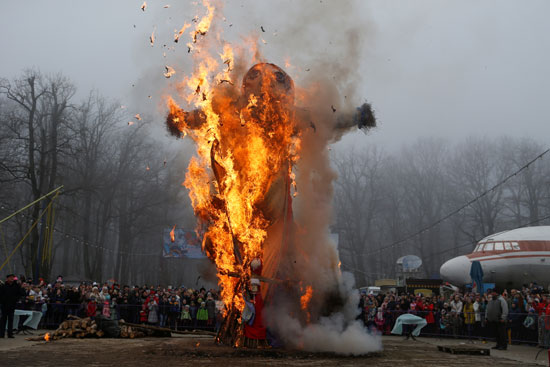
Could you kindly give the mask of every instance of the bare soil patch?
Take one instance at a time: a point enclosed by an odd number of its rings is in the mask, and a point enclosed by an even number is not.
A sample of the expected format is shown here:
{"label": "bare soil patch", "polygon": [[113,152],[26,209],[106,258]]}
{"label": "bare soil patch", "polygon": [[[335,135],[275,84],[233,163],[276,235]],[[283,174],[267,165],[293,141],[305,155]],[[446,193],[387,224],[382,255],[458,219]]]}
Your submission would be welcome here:
{"label": "bare soil patch", "polygon": [[[341,367],[361,365],[378,366],[394,366],[406,365],[411,367],[420,366],[468,366],[493,363],[503,366],[517,366],[519,362],[492,356],[455,355],[439,352],[435,346],[417,341],[405,341],[400,338],[384,338],[384,351],[363,356],[346,357],[330,353],[313,353],[301,351],[277,349],[252,350],[243,348],[239,349],[214,344],[213,338],[183,337],[167,338],[119,339],[64,339],[51,342],[31,343],[12,350],[0,351],[1,366],[76,366],[80,365],[95,366],[146,366],[159,365],[163,367],[181,365],[188,362],[194,365],[223,367],[238,366],[335,366]],[[536,365],[522,363],[523,367]]]}

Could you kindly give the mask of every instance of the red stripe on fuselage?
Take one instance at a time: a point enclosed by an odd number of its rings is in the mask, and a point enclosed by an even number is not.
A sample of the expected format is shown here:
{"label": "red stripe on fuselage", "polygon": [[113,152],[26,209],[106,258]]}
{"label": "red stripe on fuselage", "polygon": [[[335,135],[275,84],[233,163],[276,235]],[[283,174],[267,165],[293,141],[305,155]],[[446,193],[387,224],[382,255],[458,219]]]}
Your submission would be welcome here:
{"label": "red stripe on fuselage", "polygon": [[489,259],[481,259],[477,261],[483,262],[481,261],[500,260],[504,259],[521,258],[530,258],[534,257],[539,258],[543,257],[546,258],[550,258],[550,255],[544,254],[542,254],[538,255],[535,254],[531,255],[506,255],[488,258]]}
{"label": "red stripe on fuselage", "polygon": [[488,241],[486,242],[481,242],[478,244],[500,243],[507,242],[509,243],[514,242],[519,245],[519,250],[498,250],[473,252],[473,253],[466,255],[469,259],[475,259],[480,257],[484,257],[494,255],[506,254],[510,253],[527,252],[550,251],[550,241]]}

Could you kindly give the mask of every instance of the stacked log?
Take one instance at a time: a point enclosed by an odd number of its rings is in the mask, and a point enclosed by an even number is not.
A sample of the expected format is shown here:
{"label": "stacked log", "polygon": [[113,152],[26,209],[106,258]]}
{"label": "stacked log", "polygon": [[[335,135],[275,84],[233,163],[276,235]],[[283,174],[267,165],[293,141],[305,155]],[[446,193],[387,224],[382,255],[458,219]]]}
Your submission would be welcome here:
{"label": "stacked log", "polygon": [[55,331],[44,334],[38,337],[27,338],[27,340],[39,341],[40,340],[55,340],[72,337],[72,338],[101,337],[104,335],[103,331],[99,330],[95,321],[89,318],[80,318],[72,317],[74,318],[63,321]]}
{"label": "stacked log", "polygon": [[82,338],[87,337],[91,337],[95,336],[99,337],[103,336],[103,332],[97,328],[96,322],[88,318],[79,319],[67,320],[61,323],[57,330],[50,334],[50,340],[54,340],[66,337]]}
{"label": "stacked log", "polygon": [[136,338],[145,337],[146,335],[143,331],[137,330],[133,327],[128,325],[123,324],[121,327],[120,337],[123,338],[128,338],[132,339]]}

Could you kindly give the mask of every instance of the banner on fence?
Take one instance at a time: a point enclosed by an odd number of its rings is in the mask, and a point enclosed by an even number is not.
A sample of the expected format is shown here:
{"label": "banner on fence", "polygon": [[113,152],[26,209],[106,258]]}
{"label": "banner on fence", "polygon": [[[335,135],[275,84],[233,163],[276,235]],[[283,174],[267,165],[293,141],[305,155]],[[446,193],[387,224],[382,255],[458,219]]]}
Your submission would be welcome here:
{"label": "banner on fence", "polygon": [[[163,257],[177,258],[184,257],[194,259],[200,259],[205,258],[205,254],[202,252],[201,243],[201,239],[197,237],[196,233],[193,231],[181,229],[173,229],[169,228],[164,230],[163,237]],[[173,238],[171,233],[171,232],[173,233]]]}

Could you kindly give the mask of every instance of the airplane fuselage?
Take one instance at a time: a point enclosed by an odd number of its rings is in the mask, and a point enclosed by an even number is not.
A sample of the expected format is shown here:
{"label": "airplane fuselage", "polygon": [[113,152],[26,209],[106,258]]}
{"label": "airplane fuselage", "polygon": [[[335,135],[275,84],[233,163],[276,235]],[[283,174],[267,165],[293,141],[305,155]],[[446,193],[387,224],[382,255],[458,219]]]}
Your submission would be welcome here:
{"label": "airplane fuselage", "polygon": [[534,282],[547,288],[550,284],[550,226],[542,226],[538,227],[527,227],[498,233],[485,238],[479,242],[472,253],[454,258],[441,265],[440,273],[443,280],[448,281],[453,284],[461,286],[471,283],[470,272],[471,262],[475,260],[479,261],[482,267],[484,275],[483,279],[484,283],[495,283],[498,287],[513,288],[520,288],[524,284]]}

